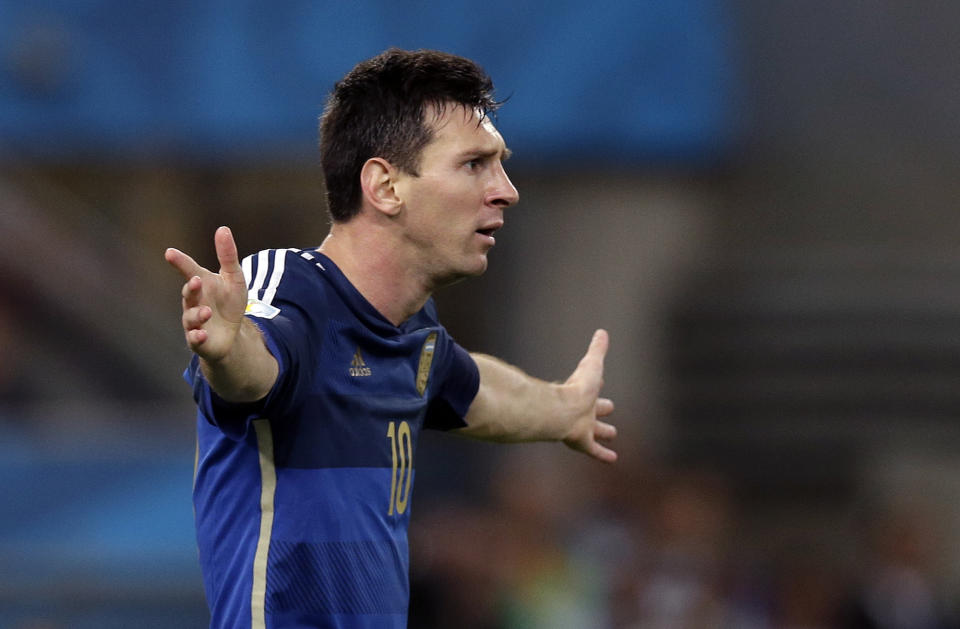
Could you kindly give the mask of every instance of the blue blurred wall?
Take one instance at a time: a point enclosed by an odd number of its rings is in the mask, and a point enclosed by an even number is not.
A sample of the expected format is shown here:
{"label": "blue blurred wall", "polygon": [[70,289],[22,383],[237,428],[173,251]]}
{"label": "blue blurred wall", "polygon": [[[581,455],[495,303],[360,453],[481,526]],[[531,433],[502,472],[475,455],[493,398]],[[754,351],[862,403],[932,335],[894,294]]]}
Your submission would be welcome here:
{"label": "blue blurred wall", "polygon": [[0,0],[0,150],[12,157],[79,158],[178,156],[217,160],[256,157],[314,158],[317,116],[331,85],[357,62],[390,46],[442,49],[474,58],[494,77],[500,97],[511,97],[500,119],[501,129],[522,160],[526,154],[557,163],[585,158],[602,163],[667,161],[696,162],[714,160],[735,140],[732,23],[718,0],[517,3],[512,0],[425,2],[266,2],[251,0],[168,1],[68,0]]}

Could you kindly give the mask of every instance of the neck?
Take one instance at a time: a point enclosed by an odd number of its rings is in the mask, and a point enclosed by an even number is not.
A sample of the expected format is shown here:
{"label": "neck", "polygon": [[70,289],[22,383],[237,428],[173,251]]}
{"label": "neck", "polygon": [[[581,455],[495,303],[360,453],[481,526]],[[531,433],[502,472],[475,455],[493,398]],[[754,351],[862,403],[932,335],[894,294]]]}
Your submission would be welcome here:
{"label": "neck", "polygon": [[432,289],[427,282],[418,277],[410,261],[405,259],[403,249],[389,238],[386,230],[359,215],[347,223],[334,223],[329,233],[318,250],[331,259],[366,300],[391,323],[398,326],[422,308],[432,293]]}

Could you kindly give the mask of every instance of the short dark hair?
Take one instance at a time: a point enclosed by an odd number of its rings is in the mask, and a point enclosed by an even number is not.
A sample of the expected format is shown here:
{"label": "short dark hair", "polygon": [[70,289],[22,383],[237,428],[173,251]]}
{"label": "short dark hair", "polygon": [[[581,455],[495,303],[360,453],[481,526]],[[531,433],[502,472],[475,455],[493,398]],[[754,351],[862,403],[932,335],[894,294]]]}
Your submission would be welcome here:
{"label": "short dark hair", "polygon": [[360,210],[360,173],[365,162],[372,157],[381,157],[407,173],[418,175],[420,152],[433,137],[433,129],[423,118],[431,105],[438,113],[451,104],[479,110],[486,115],[496,110],[500,103],[494,100],[492,80],[479,65],[463,57],[432,50],[409,51],[391,48],[377,56],[360,63],[335,85],[320,121],[320,141],[321,163],[327,190],[328,211],[334,222],[350,221]]}

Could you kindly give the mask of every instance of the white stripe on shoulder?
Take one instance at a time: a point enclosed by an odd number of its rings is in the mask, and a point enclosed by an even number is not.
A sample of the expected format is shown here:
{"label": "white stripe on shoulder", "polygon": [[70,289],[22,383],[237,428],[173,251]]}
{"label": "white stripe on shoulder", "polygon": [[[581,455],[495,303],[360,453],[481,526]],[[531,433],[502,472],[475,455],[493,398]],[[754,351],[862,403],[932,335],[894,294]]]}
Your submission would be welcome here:
{"label": "white stripe on shoulder", "polygon": [[249,298],[258,299],[258,294],[263,288],[266,281],[269,264],[269,258],[270,250],[261,250],[256,255],[256,275],[248,291]]}
{"label": "white stripe on shoulder", "polygon": [[285,269],[285,263],[287,251],[294,251],[291,249],[277,249],[274,253],[274,266],[269,283],[261,299],[262,302],[268,305],[272,304],[272,301],[275,296]]}
{"label": "white stripe on shoulder", "polygon": [[253,256],[249,255],[244,257],[241,263],[242,271],[245,278],[246,284],[249,292],[251,286],[252,280],[252,264]]}

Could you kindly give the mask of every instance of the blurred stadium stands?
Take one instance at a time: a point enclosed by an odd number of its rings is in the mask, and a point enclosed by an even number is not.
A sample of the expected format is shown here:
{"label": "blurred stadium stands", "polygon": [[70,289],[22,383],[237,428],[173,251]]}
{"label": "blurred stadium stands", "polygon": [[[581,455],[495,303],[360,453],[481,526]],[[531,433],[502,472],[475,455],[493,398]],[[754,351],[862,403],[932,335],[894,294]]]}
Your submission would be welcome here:
{"label": "blurred stadium stands", "polygon": [[177,155],[216,160],[265,157],[314,159],[316,116],[332,84],[357,62],[391,45],[408,48],[435,47],[475,58],[496,78],[500,97],[509,97],[511,114],[502,121],[503,130],[529,159],[569,162],[574,155],[603,161],[676,158],[696,162],[715,157],[733,137],[728,17],[718,1],[686,0],[669,3],[613,3],[598,7],[572,2],[524,6],[496,0],[478,11],[465,2],[403,6],[373,1],[350,3],[187,2],[180,0],[165,3],[49,0],[36,3],[3,2],[0,30],[6,69],[0,100],[0,131],[8,148],[20,155],[49,158]]}
{"label": "blurred stadium stands", "polygon": [[193,456],[192,407],[180,374],[187,359],[178,325],[178,280],[161,259],[164,246],[178,246],[210,265],[214,227],[230,223],[242,250],[317,244],[327,230],[316,164],[316,120],[330,85],[356,62],[389,46],[442,48],[480,61],[509,100],[497,122],[516,155],[509,168],[523,201],[509,216],[488,274],[437,296],[446,323],[465,346],[501,356],[549,380],[567,376],[595,325],[612,330],[606,389],[618,401],[621,464],[605,470],[552,446],[495,447],[427,434],[418,453],[411,628],[880,627],[955,627],[960,582],[960,427],[959,423],[960,229],[954,205],[960,189],[960,84],[955,75],[957,7],[948,6],[695,0],[668,2],[437,3],[12,1],[0,0],[0,290],[0,539],[0,629],[205,627],[189,500]]}

